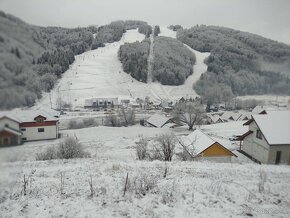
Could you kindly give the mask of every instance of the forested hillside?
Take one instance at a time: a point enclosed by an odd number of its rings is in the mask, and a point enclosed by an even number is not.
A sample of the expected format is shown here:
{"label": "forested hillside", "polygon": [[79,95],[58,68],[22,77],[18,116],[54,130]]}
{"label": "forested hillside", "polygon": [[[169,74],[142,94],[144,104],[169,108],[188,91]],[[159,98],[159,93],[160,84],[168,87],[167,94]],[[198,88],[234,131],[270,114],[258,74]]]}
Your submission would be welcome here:
{"label": "forested hillside", "polygon": [[[178,40],[167,37],[160,36],[155,37],[153,50],[154,54],[153,69],[152,73],[153,81],[158,81],[164,85],[179,85],[183,84],[186,78],[193,73],[193,66],[195,62],[195,57],[193,53],[180,42]],[[124,71],[128,73],[133,77],[138,80],[142,82],[147,82],[148,65],[147,61],[149,53],[150,46],[150,42],[147,38],[141,42],[132,43],[128,43],[120,47],[119,54],[119,58],[122,63]],[[156,35],[160,32],[158,26],[155,30]]]}
{"label": "forested hillside", "polygon": [[160,82],[164,85],[180,85],[184,83],[186,78],[193,73],[193,66],[196,60],[195,55],[187,48],[181,43],[177,40],[169,37],[157,36],[154,41],[154,55],[153,70],[152,74],[154,79]]}
{"label": "forested hillside", "polygon": [[208,68],[208,72],[204,74],[195,86],[197,93],[208,99],[212,99],[219,100],[225,89],[228,96],[235,93],[235,95],[258,94],[290,94],[290,46],[285,44],[281,43],[252,34],[227,28],[212,26],[206,26],[202,25],[187,29],[179,29],[177,33],[177,38],[184,43],[197,50],[203,52],[212,52],[206,62]]}
{"label": "forested hillside", "polygon": [[[55,83],[74,61],[74,56],[82,53],[90,49],[94,49],[104,45],[104,43],[118,41],[127,29],[137,28],[147,23],[140,21],[117,21],[98,28],[94,26],[72,29],[56,27],[39,27],[30,25],[13,16],[4,13],[0,11],[0,103],[0,109],[9,109],[22,106],[32,106],[37,98],[40,98],[43,91],[48,91],[52,89]],[[92,34],[96,34],[95,40]]]}
{"label": "forested hillside", "polygon": [[128,73],[134,78],[142,82],[146,82],[147,80],[147,75],[148,71],[147,69],[148,63],[147,61],[149,53],[150,45],[150,39],[146,39],[141,42],[127,43],[126,43],[120,47],[119,52],[119,58],[123,66],[124,71]]}

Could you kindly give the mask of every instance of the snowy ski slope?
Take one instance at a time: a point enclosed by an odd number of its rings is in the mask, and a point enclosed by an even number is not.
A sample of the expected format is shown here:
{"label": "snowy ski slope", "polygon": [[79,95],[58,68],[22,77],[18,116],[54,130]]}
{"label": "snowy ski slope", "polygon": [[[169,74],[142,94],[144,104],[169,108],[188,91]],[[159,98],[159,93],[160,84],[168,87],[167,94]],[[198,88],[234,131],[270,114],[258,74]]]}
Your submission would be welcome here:
{"label": "snowy ski slope", "polygon": [[[139,82],[123,71],[122,65],[118,59],[118,51],[120,46],[127,42],[143,41],[144,35],[137,32],[137,30],[130,30],[125,33],[120,41],[106,44],[106,46],[95,50],[89,51],[77,56],[75,61],[65,73],[53,90],[49,93],[45,93],[43,97],[35,107],[38,108],[57,108],[57,99],[61,98],[62,102],[71,103],[73,107],[83,107],[85,99],[95,97],[125,97],[140,98],[144,99],[148,95],[151,101],[158,102],[162,100],[170,100],[174,101],[179,99],[182,97],[193,97],[197,95],[192,88],[193,84],[199,79],[200,75],[206,71],[207,67],[203,62],[205,58],[209,56],[209,53],[201,53],[190,48],[196,55],[196,63],[194,66],[194,73],[186,81],[184,85],[178,86],[165,86],[155,82],[147,84]],[[161,27],[161,35],[176,38],[176,33],[165,27]]]}

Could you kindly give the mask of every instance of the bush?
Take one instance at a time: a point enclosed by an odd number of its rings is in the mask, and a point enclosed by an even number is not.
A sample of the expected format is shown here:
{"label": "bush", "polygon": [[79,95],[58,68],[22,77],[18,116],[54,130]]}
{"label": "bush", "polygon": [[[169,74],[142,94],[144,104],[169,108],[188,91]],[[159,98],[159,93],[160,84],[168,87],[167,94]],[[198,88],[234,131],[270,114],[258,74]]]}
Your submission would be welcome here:
{"label": "bush", "polygon": [[128,190],[134,192],[136,193],[134,194],[141,196],[141,197],[144,196],[151,191],[152,191],[157,188],[158,177],[147,173],[142,173],[142,174],[135,176],[132,181],[129,178],[128,185]]}
{"label": "bush", "polygon": [[157,142],[154,146],[152,151],[150,155],[150,159],[152,160],[171,161],[173,156],[175,152],[175,145],[177,141],[176,140],[175,136],[171,134],[161,134],[160,136],[156,137],[155,141]]}
{"label": "bush", "polygon": [[78,122],[74,120],[70,120],[68,124],[68,129],[77,129],[84,128],[84,123],[82,122]]}
{"label": "bush", "polygon": [[87,118],[89,119],[84,119],[83,121],[84,127],[90,127],[97,126],[97,124],[96,120],[95,120],[92,118]]}
{"label": "bush", "polygon": [[72,137],[68,137],[59,143],[59,145],[55,147],[50,147],[48,148],[42,153],[37,154],[36,159],[37,160],[43,160],[62,159],[67,159],[80,158],[89,157],[89,154],[86,152],[84,150],[81,143],[76,139]]}
{"label": "bush", "polygon": [[140,137],[140,139],[137,143],[136,141],[136,150],[137,158],[140,160],[144,160],[148,155],[148,139],[143,137]]}
{"label": "bush", "polygon": [[54,146],[50,146],[52,147],[48,147],[44,152],[40,153],[39,152],[36,156],[36,160],[48,160],[57,159],[57,157],[56,150]]}
{"label": "bush", "polygon": [[72,137],[69,137],[64,140],[65,141],[60,142],[60,143],[57,150],[57,157],[61,159],[67,159],[78,158],[82,158],[87,156],[89,155],[85,152],[84,151],[81,143],[76,139]]}

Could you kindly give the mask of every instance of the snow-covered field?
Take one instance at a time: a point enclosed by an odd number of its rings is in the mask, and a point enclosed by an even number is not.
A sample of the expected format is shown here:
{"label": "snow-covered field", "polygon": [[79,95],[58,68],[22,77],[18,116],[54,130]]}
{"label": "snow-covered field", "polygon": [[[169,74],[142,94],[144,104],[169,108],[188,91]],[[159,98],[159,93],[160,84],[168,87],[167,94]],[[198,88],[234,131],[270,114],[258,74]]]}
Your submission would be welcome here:
{"label": "snow-covered field", "polygon": [[[134,98],[140,98],[144,99],[148,95],[152,101],[156,101],[158,102],[163,99],[176,101],[182,97],[193,97],[196,95],[192,88],[194,83],[199,79],[200,75],[206,71],[207,67],[203,62],[205,58],[209,56],[209,53],[202,53],[190,49],[195,53],[197,61],[194,67],[194,73],[186,81],[184,85],[178,86],[164,86],[159,83],[153,83],[147,84],[139,82],[123,71],[122,66],[118,58],[118,50],[121,45],[127,42],[143,41],[145,35],[138,33],[138,30],[130,30],[125,33],[120,41],[106,44],[105,48],[99,48],[95,50],[89,51],[77,56],[75,62],[71,65],[69,70],[64,73],[62,78],[50,94],[44,94],[44,97],[37,103],[36,108],[57,108],[56,101],[60,97],[63,102],[71,103],[74,107],[78,106],[83,107],[85,99],[95,97],[119,97],[126,96]],[[176,37],[176,33],[162,26],[160,35],[172,37]]]}
{"label": "snow-covered field", "polygon": [[290,106],[290,96],[285,96],[267,95],[249,95],[245,96],[238,96],[239,99],[243,100],[254,99],[259,101],[263,101],[265,104],[266,105],[273,105],[280,106],[278,105]]}
{"label": "snow-covered field", "polygon": [[[289,217],[290,209],[290,166],[275,166],[259,165],[239,159],[233,163],[187,162],[183,162],[174,158],[173,162],[167,163],[156,161],[136,161],[135,144],[141,134],[150,138],[163,133],[189,134],[188,130],[161,129],[137,126],[116,128],[110,127],[97,127],[62,131],[66,135],[76,136],[84,146],[85,150],[91,154],[91,158],[67,160],[35,161],[35,155],[49,146],[58,144],[58,140],[38,142],[30,142],[20,146],[0,149],[1,170],[0,185],[0,217],[194,217],[241,217],[253,215],[255,217]],[[200,126],[203,130],[222,139],[242,131],[240,121],[224,124],[217,124],[209,126]],[[24,174],[30,178],[27,188],[27,195],[23,196],[23,184]],[[125,180],[127,172],[129,176],[129,187],[123,196]],[[91,178],[94,192],[94,197],[90,196],[90,182]],[[164,179],[165,167],[169,171]],[[63,185],[61,185],[61,174],[63,178]],[[265,175],[264,185],[262,179]]]}

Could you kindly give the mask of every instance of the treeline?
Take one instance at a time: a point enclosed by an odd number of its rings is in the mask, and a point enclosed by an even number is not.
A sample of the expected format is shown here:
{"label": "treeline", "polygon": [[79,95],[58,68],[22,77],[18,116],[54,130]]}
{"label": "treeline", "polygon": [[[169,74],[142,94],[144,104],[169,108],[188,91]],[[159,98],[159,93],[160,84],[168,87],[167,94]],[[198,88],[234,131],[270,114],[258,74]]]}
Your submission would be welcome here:
{"label": "treeline", "polygon": [[138,29],[138,32],[144,34],[146,38],[150,37],[150,33],[151,34],[153,30],[152,31],[152,26],[151,26],[147,24],[142,24],[144,25],[140,25]]}
{"label": "treeline", "polygon": [[154,51],[153,71],[152,73],[153,79],[158,81],[164,85],[180,85],[184,83],[186,78],[193,73],[193,66],[195,63],[196,59],[194,54],[180,42],[178,40],[167,37],[159,36],[155,38],[153,51]]}
{"label": "treeline", "polygon": [[[178,40],[167,37],[161,37],[157,36],[159,37],[155,37],[153,50],[154,54],[152,77],[153,81],[158,81],[164,85],[179,85],[183,84],[186,78],[193,73],[193,66],[195,62],[195,55]],[[128,73],[133,77],[138,80],[142,82],[147,82],[148,65],[147,61],[149,56],[150,42],[147,38],[141,42],[128,43],[120,47],[119,54],[119,58],[123,66],[124,71]]]}
{"label": "treeline", "polygon": [[179,29],[177,33],[177,38],[184,43],[197,50],[203,52],[212,52],[206,62],[208,66],[207,71],[195,85],[197,93],[208,99],[213,97],[206,96],[212,93],[218,96],[222,95],[221,87],[234,95],[263,94],[290,94],[290,83],[289,79],[290,59],[290,46],[256,35],[223,27],[209,26],[202,25],[187,29]]}
{"label": "treeline", "polygon": [[140,21],[117,21],[101,27],[91,26],[83,28],[73,28],[73,29],[57,27],[39,27],[30,25],[13,16],[0,11],[0,103],[0,109],[8,109],[25,106],[31,106],[35,103],[36,99],[40,98],[43,91],[49,91],[53,88],[55,83],[74,61],[74,56],[82,53],[90,49],[94,49],[107,43],[120,40],[124,32],[128,29],[136,28],[147,23]]}
{"label": "treeline", "polygon": [[128,73],[134,78],[142,82],[147,82],[148,64],[147,60],[149,55],[150,43],[149,39],[146,39],[141,42],[127,43],[126,43],[120,47],[119,52],[119,58],[122,64],[123,68],[124,71]]}
{"label": "treeline", "polygon": [[154,37],[158,36],[160,32],[160,28],[157,24],[155,27],[154,25],[154,30],[153,31]]}

